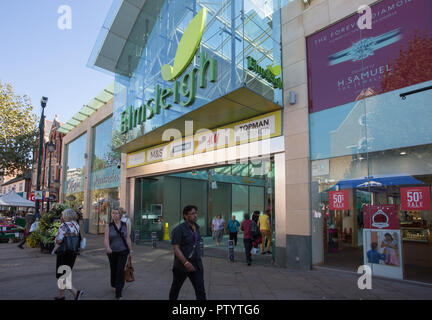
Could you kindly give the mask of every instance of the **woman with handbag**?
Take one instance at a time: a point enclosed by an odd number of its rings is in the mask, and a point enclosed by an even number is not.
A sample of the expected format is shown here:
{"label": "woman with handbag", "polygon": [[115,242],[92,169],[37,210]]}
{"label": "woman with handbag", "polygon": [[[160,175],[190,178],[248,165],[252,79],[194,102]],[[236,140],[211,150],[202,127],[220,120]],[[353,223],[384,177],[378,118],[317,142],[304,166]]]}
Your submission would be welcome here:
{"label": "woman with handbag", "polygon": [[130,230],[125,223],[121,221],[121,215],[118,209],[113,209],[112,214],[113,222],[105,226],[105,235],[104,242],[110,264],[111,276],[111,286],[115,292],[116,299],[120,299],[122,296],[122,292],[125,282],[125,272],[126,262],[131,258],[132,250],[130,236]]}
{"label": "woman with handbag", "polygon": [[[72,270],[76,259],[79,248],[79,237],[80,229],[78,224],[76,221],[76,215],[74,209],[67,209],[62,212],[61,220],[62,221],[55,239],[56,246],[52,252],[57,254],[56,263],[56,278],[59,279],[65,272],[58,269],[62,266],[68,266]],[[69,290],[73,295],[75,300],[80,300],[80,299],[84,292],[81,290],[76,290],[72,285]],[[53,299],[57,300],[65,300],[65,289],[59,289],[59,295]]]}

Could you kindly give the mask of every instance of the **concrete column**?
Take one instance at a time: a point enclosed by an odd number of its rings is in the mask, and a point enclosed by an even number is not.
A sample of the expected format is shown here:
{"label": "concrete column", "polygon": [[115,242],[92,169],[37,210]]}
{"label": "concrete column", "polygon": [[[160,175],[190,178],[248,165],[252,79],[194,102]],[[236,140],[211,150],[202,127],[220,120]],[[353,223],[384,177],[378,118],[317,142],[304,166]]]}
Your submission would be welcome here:
{"label": "concrete column", "polygon": [[286,226],[286,190],[285,177],[286,173],[285,166],[285,153],[279,153],[274,156],[275,176],[275,226],[275,261],[277,265],[285,267],[286,261],[286,233],[287,235]]}
{"label": "concrete column", "polygon": [[85,232],[88,233],[89,231],[90,216],[91,210],[91,179],[93,146],[93,141],[94,141],[93,137],[94,131],[89,122],[86,133],[86,151],[85,166],[84,189],[84,201],[83,210],[84,224]]}

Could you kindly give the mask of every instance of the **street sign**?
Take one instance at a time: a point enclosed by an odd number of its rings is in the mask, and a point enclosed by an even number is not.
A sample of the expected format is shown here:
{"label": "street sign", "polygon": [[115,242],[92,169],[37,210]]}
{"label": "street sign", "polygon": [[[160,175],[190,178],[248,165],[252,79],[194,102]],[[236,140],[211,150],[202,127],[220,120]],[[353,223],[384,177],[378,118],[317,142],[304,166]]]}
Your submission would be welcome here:
{"label": "street sign", "polygon": [[43,195],[43,191],[35,191],[35,200],[42,200]]}

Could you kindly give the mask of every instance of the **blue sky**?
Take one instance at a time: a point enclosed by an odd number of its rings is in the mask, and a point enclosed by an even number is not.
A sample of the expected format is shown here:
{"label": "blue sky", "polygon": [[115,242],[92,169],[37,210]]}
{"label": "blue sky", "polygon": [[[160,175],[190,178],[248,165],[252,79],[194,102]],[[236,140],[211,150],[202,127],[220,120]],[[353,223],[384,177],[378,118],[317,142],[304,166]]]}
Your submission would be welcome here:
{"label": "blue sky", "polygon": [[[57,113],[61,122],[65,122],[70,119],[81,107],[92,99],[112,81],[113,77],[99,71],[87,67],[87,62],[107,14],[112,4],[112,0],[0,0],[0,81],[11,83],[16,93],[21,94],[27,94],[30,98],[36,114],[40,117],[40,98],[46,95],[49,99],[46,111],[47,120],[52,120]],[[72,30],[59,30],[57,23],[60,16],[57,12],[60,5],[69,5],[72,10]]]}

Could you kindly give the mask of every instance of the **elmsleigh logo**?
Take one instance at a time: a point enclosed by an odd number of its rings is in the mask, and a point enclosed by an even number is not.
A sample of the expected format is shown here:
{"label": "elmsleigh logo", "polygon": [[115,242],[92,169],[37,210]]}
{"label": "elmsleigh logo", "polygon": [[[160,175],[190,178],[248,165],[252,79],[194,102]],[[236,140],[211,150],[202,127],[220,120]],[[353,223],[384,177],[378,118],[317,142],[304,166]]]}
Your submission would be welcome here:
{"label": "elmsleigh logo", "polygon": [[161,71],[163,79],[167,81],[171,81],[177,78],[181,74],[182,74],[190,63],[194,56],[200,44],[202,37],[204,29],[207,13],[206,9],[204,7],[193,19],[188,26],[185,31],[179,43],[174,60],[173,66],[167,65],[168,64],[163,65]]}
{"label": "elmsleigh logo", "polygon": [[165,81],[174,82],[172,87],[162,88],[158,83],[154,89],[154,97],[149,99],[137,109],[130,105],[121,115],[121,133],[125,133],[157,115],[161,113],[161,109],[170,109],[173,103],[186,108],[195,102],[197,85],[204,90],[207,86],[207,79],[213,83],[217,81],[217,63],[216,59],[207,56],[206,52],[201,51],[199,55],[199,68],[193,67],[185,74],[181,80],[176,79],[183,74],[190,64],[198,49],[203,35],[207,15],[207,11],[204,7],[191,21],[185,31],[179,43],[174,60],[173,66],[166,64],[161,67],[161,76]]}

